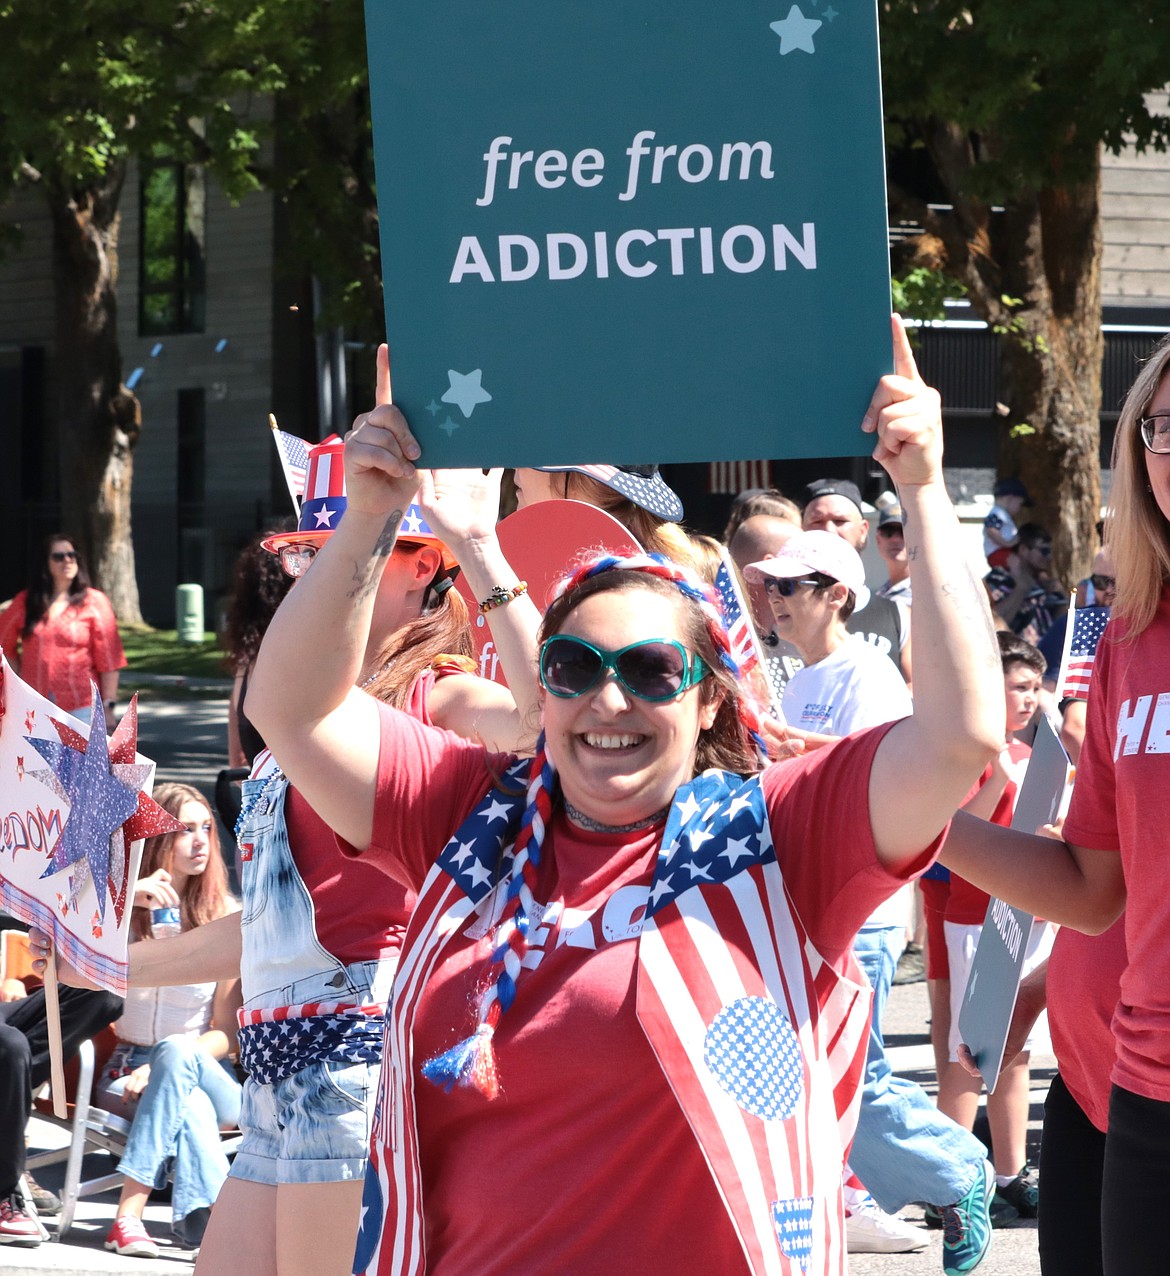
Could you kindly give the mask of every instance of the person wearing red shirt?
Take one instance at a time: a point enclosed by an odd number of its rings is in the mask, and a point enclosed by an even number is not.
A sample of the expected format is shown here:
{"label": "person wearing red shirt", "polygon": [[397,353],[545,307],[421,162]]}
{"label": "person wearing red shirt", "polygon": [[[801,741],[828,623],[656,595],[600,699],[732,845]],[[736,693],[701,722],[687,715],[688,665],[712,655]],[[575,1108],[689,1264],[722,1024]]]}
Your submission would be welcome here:
{"label": "person wearing red shirt", "polygon": [[1117,1059],[1113,1062],[1101,1204],[1103,1267],[1108,1276],[1158,1276],[1166,1270],[1165,1244],[1156,1225],[1170,1171],[1170,1006],[1165,995],[1170,973],[1170,911],[1165,907],[1170,823],[1170,688],[1166,685],[1170,666],[1170,339],[1163,339],[1135,380],[1120,414],[1113,450],[1113,478],[1105,534],[1116,569],[1116,596],[1108,632],[1098,647],[1090,690],[1086,732],[1063,840],[1033,838],[956,819],[944,856],[952,868],[1015,906],[1092,934],[1106,930],[1123,911],[1128,959],[1113,1020]]}
{"label": "person wearing red shirt", "polygon": [[23,680],[68,713],[88,723],[92,704],[91,682],[99,683],[107,732],[114,728],[119,670],[127,665],[112,606],[104,594],[91,585],[89,575],[72,538],[58,532],[47,538],[42,563],[30,588],[18,593],[0,617],[0,647]]}

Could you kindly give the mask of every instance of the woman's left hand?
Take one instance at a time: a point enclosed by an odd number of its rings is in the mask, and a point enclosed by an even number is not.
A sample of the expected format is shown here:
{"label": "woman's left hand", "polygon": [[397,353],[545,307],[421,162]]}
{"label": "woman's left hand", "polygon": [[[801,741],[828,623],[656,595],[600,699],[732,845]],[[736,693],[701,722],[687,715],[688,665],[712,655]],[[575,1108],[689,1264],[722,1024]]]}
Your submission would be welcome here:
{"label": "woman's left hand", "polygon": [[502,467],[485,472],[479,469],[443,469],[421,472],[418,501],[429,527],[458,555],[459,546],[492,538],[499,513]]}
{"label": "woman's left hand", "polygon": [[937,391],[926,385],[919,374],[907,334],[899,316],[893,315],[892,322],[895,371],[880,380],[862,422],[862,430],[879,436],[872,455],[885,469],[897,487],[941,482],[943,446],[940,396]]}
{"label": "woman's left hand", "polygon": [[377,404],[372,411],[358,416],[345,440],[345,457],[347,512],[385,516],[395,509],[405,510],[414,499],[419,485],[419,473],[415,466],[421,451],[401,411],[392,404],[387,346],[380,345],[377,358]]}

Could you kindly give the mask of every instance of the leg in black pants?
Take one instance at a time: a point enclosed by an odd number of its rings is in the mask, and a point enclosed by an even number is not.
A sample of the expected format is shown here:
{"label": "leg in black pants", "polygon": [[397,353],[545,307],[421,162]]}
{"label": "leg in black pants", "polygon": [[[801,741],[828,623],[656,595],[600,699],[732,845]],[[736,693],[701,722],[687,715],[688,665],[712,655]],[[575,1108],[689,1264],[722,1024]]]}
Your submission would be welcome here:
{"label": "leg in black pants", "polygon": [[1046,1099],[1040,1156],[1040,1180],[1043,1185],[1038,1221],[1041,1270],[1044,1276],[1102,1276],[1101,1199],[1106,1135],[1092,1124],[1057,1073]]}
{"label": "leg in black pants", "polygon": [[1165,1208],[1167,1178],[1170,1174],[1170,1103],[1147,1099],[1114,1085],[1111,1093],[1102,1200],[1102,1229],[1105,1272],[1110,1276],[1166,1276],[1168,1262],[1165,1240],[1159,1221]]}
{"label": "leg in black pants", "polygon": [[[0,1004],[0,1200],[10,1194],[23,1174],[26,1156],[25,1131],[33,1093],[50,1075],[47,1023],[43,990],[39,989],[23,1000]],[[60,987],[62,1035],[65,1060],[73,1056],[82,1041],[95,1035],[121,1014],[122,999],[106,992]]]}

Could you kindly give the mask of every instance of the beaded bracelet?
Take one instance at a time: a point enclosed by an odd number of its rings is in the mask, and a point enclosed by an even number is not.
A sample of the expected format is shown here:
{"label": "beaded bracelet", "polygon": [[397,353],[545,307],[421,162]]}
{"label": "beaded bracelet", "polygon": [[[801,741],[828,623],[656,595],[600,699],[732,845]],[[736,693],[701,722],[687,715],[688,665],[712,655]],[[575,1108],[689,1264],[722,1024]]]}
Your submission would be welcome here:
{"label": "beaded bracelet", "polygon": [[495,608],[506,604],[527,593],[528,586],[526,581],[521,581],[516,585],[509,589],[502,586],[494,586],[487,598],[479,602],[478,609],[480,614],[485,614]]}

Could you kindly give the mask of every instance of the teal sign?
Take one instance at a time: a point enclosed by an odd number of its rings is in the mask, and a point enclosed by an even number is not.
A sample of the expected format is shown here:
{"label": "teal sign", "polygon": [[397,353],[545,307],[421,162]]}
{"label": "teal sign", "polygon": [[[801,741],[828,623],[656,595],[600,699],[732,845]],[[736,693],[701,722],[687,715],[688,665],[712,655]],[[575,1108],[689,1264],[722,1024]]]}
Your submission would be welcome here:
{"label": "teal sign", "polygon": [[424,0],[366,0],[387,327],[395,394],[432,465],[628,464],[858,454],[870,449],[857,426],[878,377],[891,368],[888,257],[876,8],[874,0],[558,0]]}

